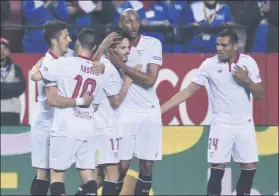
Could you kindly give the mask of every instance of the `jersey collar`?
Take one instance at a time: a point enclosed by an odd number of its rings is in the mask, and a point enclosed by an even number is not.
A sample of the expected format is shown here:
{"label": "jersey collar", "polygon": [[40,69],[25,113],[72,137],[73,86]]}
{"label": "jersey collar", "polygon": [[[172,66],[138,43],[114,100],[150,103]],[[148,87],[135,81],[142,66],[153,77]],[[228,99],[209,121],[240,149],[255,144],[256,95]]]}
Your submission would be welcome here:
{"label": "jersey collar", "polygon": [[88,57],[80,55],[78,55],[78,57],[88,60],[92,61],[92,57]]}
{"label": "jersey collar", "polygon": [[58,58],[55,54],[48,50],[48,52],[54,59],[58,59]]}

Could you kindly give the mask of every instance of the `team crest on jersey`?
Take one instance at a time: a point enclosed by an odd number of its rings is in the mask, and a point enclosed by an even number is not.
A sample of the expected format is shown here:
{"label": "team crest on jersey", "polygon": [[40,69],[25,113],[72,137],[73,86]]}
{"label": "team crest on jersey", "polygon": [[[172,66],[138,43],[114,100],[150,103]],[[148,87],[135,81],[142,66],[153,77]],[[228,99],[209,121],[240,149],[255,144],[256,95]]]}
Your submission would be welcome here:
{"label": "team crest on jersey", "polygon": [[139,56],[141,57],[143,54],[143,50],[137,50]]}
{"label": "team crest on jersey", "polygon": [[113,153],[115,158],[119,157],[118,156],[118,152],[115,152]]}

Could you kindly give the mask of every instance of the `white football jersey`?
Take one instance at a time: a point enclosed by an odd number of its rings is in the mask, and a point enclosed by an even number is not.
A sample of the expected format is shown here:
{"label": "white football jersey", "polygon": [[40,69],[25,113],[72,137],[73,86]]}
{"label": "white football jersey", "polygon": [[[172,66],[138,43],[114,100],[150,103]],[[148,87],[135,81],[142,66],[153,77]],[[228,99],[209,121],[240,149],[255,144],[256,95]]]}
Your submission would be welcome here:
{"label": "white football jersey", "polygon": [[240,54],[237,62],[230,65],[229,63],[220,62],[217,56],[212,57],[205,60],[200,66],[196,75],[192,81],[200,85],[204,85],[208,82],[209,90],[209,97],[211,104],[213,114],[212,118],[232,125],[241,124],[253,120],[252,108],[250,103],[251,99],[250,93],[248,89],[238,83],[234,75],[236,64],[242,68],[246,66],[249,72],[249,76],[253,82],[260,83],[261,79],[258,66],[254,59],[248,55]]}
{"label": "white football jersey", "polygon": [[[50,127],[51,127],[54,115],[54,108],[51,107],[47,104],[46,99],[46,94],[45,90],[46,86],[44,82],[42,81],[38,81],[37,84],[38,97],[36,98],[38,99],[37,106],[36,114],[33,122],[32,123],[32,127],[39,129],[37,130],[46,131],[50,131]],[[55,55],[50,52],[47,52],[41,64],[41,66],[43,66],[49,63],[58,59]],[[64,56],[69,57],[74,56],[75,51],[68,49],[68,53]],[[48,86],[54,85],[56,84],[50,83],[49,82]]]}
{"label": "white football jersey", "polygon": [[[92,60],[84,57],[61,57],[56,61],[40,68],[40,71],[46,81],[47,80],[56,83],[58,90],[59,95],[64,97],[73,98],[77,98],[82,97],[88,90],[95,98],[94,103],[100,103],[98,92],[102,90],[102,85],[106,82],[103,82],[104,75],[94,75],[91,68],[92,64]],[[95,125],[93,104],[92,104],[87,108],[78,107],[66,108],[61,108],[55,107],[53,123],[51,127],[51,131],[56,135],[56,134],[80,140],[88,140],[94,136]]]}
{"label": "white football jersey", "polygon": [[[131,67],[135,67],[138,63],[142,65],[142,72],[147,73],[148,64],[153,64],[162,65],[162,46],[161,42],[157,39],[152,37],[146,36],[141,35],[138,42],[136,46],[131,47],[130,53],[128,57],[127,65]],[[131,111],[144,112],[148,109],[153,108],[160,108],[159,100],[157,96],[155,87],[145,88],[137,84],[132,83],[129,88],[128,92],[125,99],[121,105],[121,109]]]}
{"label": "white football jersey", "polygon": [[94,117],[96,121],[97,134],[105,134],[104,132],[110,128],[112,128],[116,126],[117,117],[116,112],[111,106],[108,97],[111,96],[119,94],[120,91],[122,87],[122,80],[119,73],[116,68],[112,65],[110,61],[104,57],[102,57],[100,61],[100,62],[104,63],[106,68],[105,69],[104,75],[107,81],[106,87],[104,84],[104,90],[99,92],[100,93],[102,97],[100,99],[102,100],[99,105],[98,110],[95,112]]}

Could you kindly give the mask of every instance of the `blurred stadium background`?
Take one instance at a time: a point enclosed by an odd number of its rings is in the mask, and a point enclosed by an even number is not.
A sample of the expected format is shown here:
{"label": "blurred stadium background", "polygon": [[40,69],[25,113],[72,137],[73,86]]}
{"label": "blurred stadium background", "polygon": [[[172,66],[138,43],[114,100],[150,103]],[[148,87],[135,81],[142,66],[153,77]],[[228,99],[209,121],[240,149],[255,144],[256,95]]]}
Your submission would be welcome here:
{"label": "blurred stadium background", "polygon": [[[225,28],[231,28],[237,31],[240,39],[241,52],[250,54],[258,63],[265,87],[265,100],[261,101],[252,100],[254,118],[256,126],[260,158],[253,188],[251,195],[278,195],[278,1],[262,1],[258,0],[234,1],[111,1],[76,0],[54,1],[10,0],[1,2],[1,43],[8,47],[10,51],[9,59],[20,67],[23,75],[24,81],[20,83],[16,75],[13,81],[6,82],[2,75],[10,71],[5,69],[6,60],[2,58],[1,50],[1,195],[28,195],[30,184],[36,172],[31,167],[29,138],[30,134],[30,126],[36,110],[36,84],[28,78],[28,71],[46,52],[47,48],[42,36],[42,26],[46,21],[56,19],[63,20],[71,24],[70,32],[74,42],[77,33],[83,26],[90,26],[97,30],[99,37],[98,42],[109,32],[117,27],[120,12],[127,8],[133,8],[138,11],[142,25],[141,34],[157,37],[163,43],[164,61],[156,86],[159,99],[163,103],[188,84],[202,61],[215,53],[215,45],[216,33]],[[211,111],[207,98],[207,90],[203,89],[185,103],[163,115],[163,149],[164,155],[163,160],[156,164],[154,174],[154,183],[151,195],[205,195],[208,176],[208,170],[206,160],[207,140]],[[228,165],[223,182],[223,190],[222,194],[229,195],[235,194],[235,186],[239,174],[238,165],[232,163]],[[126,195],[132,194],[137,174],[137,162],[134,160],[122,194]],[[74,193],[79,183],[79,178],[73,167],[68,173],[66,185],[68,193]],[[18,115],[18,122],[5,121],[11,112]],[[6,107],[7,100],[19,101],[18,105],[14,104],[12,108]],[[19,86],[24,87],[21,92]]]}

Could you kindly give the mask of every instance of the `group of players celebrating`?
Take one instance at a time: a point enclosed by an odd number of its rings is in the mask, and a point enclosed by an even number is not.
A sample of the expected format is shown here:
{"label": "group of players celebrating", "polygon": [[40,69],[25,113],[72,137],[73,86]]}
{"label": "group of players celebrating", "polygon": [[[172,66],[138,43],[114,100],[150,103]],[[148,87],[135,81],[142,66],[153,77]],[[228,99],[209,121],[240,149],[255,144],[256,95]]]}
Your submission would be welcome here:
{"label": "group of players celebrating", "polygon": [[65,184],[65,173],[74,162],[80,175],[81,184],[74,195],[97,195],[97,189],[102,186],[102,195],[119,195],[122,189],[125,177],[133,157],[139,158],[139,175],[135,189],[134,195],[148,195],[152,185],[152,170],[154,161],[162,159],[162,123],[161,114],[185,101],[204,85],[208,82],[211,93],[211,99],[213,110],[213,120],[209,139],[208,154],[208,160],[211,165],[211,174],[208,184],[207,195],[221,195],[221,181],[224,174],[225,163],[230,161],[231,154],[235,161],[241,163],[242,170],[237,187],[237,195],[250,194],[258,158],[254,127],[249,100],[250,91],[254,97],[263,98],[263,89],[260,84],[259,70],[256,63],[249,55],[238,55],[238,39],[236,33],[230,30],[226,30],[219,34],[217,41],[217,55],[204,61],[190,85],[160,107],[159,101],[154,87],[162,64],[162,43],[157,39],[152,37],[140,35],[139,30],[140,24],[137,12],[132,9],[127,9],[121,13],[119,24],[121,31],[109,34],[102,42],[96,52],[96,32],[90,28],[83,28],[78,34],[75,44],[75,52],[67,48],[71,40],[66,23],[57,20],[48,22],[44,25],[44,38],[49,45],[49,49],[45,56],[37,62],[29,72],[31,79],[37,82],[38,92],[38,104],[35,120],[31,127],[32,157],[32,166],[37,169],[37,174],[31,185],[30,195],[47,195],[49,188],[51,195],[66,195]]}

